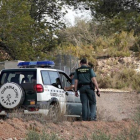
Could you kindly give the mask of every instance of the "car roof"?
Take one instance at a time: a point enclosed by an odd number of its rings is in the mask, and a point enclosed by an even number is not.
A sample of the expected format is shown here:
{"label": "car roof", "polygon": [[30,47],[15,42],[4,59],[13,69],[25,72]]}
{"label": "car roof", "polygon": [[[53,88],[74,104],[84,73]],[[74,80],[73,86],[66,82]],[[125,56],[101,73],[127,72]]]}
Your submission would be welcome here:
{"label": "car roof", "polygon": [[19,70],[24,71],[28,70],[26,71],[30,70],[28,71],[35,70],[44,70],[55,71],[64,72],[65,74],[65,72],[59,69],[47,68],[12,68],[10,69],[4,69],[1,71],[21,71]]}

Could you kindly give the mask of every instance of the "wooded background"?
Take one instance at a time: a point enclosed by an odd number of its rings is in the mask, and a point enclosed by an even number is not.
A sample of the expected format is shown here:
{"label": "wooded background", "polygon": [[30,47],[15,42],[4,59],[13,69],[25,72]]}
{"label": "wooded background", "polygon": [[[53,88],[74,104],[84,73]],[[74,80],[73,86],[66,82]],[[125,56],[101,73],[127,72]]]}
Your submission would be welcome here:
{"label": "wooded background", "polygon": [[[135,55],[139,57],[140,41],[140,4],[140,0],[0,0],[0,56],[0,61],[9,60],[36,60],[55,59],[55,56],[59,54],[64,55],[70,54],[78,58],[86,57],[95,64],[98,57],[131,56],[135,51]],[[77,20],[74,26],[67,27],[63,19],[64,15],[68,12],[63,8],[67,9],[72,6],[73,6],[75,10],[90,10],[92,14],[92,20],[88,21],[80,19]]]}

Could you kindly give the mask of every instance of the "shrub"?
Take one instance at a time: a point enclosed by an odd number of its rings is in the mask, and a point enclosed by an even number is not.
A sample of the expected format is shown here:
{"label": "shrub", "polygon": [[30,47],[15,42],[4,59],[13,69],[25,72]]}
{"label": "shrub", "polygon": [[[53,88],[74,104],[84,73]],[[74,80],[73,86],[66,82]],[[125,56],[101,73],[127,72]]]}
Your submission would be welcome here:
{"label": "shrub", "polygon": [[98,84],[99,82],[99,87],[102,88],[111,88],[112,79],[111,78],[107,76],[108,77],[106,77],[101,76],[97,78]]}
{"label": "shrub", "polygon": [[128,33],[128,32],[123,31],[119,33],[115,33],[111,35],[108,37],[100,36],[97,38],[95,43],[94,46],[96,52],[96,56],[108,56],[117,57],[121,56],[122,57],[126,56],[130,56],[130,49],[135,43],[137,38],[134,36],[134,32],[132,31]]}
{"label": "shrub", "polygon": [[40,140],[39,134],[35,131],[31,130],[33,131],[29,131],[27,134],[27,138],[25,139],[30,140]]}
{"label": "shrub", "polygon": [[140,92],[140,80],[139,76],[140,78],[140,73],[137,73],[134,69],[128,68],[124,68],[124,69],[116,71],[110,71],[110,73],[108,72],[109,73],[107,76],[107,73],[100,70],[99,72],[98,70],[97,76],[97,80],[99,84],[100,88],[108,88],[125,89],[130,89]]}
{"label": "shrub", "polygon": [[136,73],[136,74],[132,76],[132,89],[133,89],[138,92],[140,92],[140,80],[139,76],[140,78],[140,73]]}

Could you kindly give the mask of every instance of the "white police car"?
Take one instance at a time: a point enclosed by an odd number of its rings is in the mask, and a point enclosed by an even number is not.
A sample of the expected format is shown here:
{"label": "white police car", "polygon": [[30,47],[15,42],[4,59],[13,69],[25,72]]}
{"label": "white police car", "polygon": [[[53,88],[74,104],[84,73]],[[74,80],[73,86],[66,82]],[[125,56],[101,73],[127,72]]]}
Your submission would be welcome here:
{"label": "white police car", "polygon": [[66,115],[71,116],[80,117],[81,113],[81,104],[80,99],[79,97],[75,97],[75,95],[73,91],[64,91],[64,87],[66,87],[70,86],[71,82],[70,78],[66,75],[63,71],[51,68],[51,67],[55,65],[53,61],[37,61],[35,62],[20,62],[18,65],[19,68],[15,69],[5,69],[1,71],[0,80],[0,115],[5,115],[15,108],[23,108],[25,114],[43,113],[44,114],[55,114],[58,112],[64,113]]}

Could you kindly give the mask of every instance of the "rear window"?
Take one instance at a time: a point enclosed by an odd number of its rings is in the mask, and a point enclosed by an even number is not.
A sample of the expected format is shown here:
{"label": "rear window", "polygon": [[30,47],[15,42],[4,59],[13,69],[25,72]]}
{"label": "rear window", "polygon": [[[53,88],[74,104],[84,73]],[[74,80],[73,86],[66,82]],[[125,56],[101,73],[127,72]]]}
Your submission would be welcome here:
{"label": "rear window", "polygon": [[20,84],[27,83],[31,83],[36,82],[36,71],[4,71],[1,73],[0,82],[1,85],[8,82],[14,82]]}

